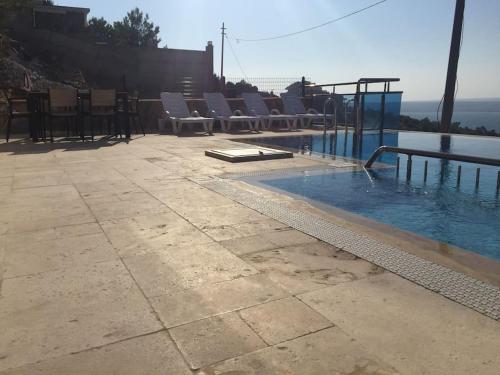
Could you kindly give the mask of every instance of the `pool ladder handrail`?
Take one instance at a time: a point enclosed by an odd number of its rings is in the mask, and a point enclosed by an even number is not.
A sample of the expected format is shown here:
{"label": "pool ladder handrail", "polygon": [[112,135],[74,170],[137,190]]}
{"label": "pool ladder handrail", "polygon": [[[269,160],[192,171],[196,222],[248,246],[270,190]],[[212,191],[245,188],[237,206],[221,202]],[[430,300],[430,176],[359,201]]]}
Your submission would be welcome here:
{"label": "pool ladder handrail", "polygon": [[458,154],[452,154],[444,152],[440,152],[423,150],[403,148],[391,146],[382,146],[376,149],[365,164],[364,168],[371,168],[373,164],[380,155],[387,152],[405,154],[410,158],[413,156],[420,156],[443,159],[449,160],[466,162],[485,165],[496,166],[500,166],[500,159],[482,157]]}
{"label": "pool ladder handrail", "polygon": [[[408,156],[407,165],[407,172],[406,177],[407,181],[410,181],[412,173],[412,155],[420,156],[465,162],[493,166],[500,166],[500,159],[489,158],[457,154],[452,154],[444,152],[440,152],[403,148],[391,146],[381,146],[376,150],[365,164],[365,170],[371,168],[376,159],[382,154],[386,152],[405,154]],[[497,173],[496,194],[499,195],[500,191],[500,169]],[[479,188],[480,174],[480,168],[476,168],[476,181],[475,185],[477,190]],[[457,189],[460,185],[461,175],[461,165],[459,165],[457,172]],[[428,163],[426,159],[424,170],[424,183],[427,179]],[[397,157],[396,176],[399,176],[400,157]],[[444,165],[442,165],[441,180],[443,177],[443,171]]]}

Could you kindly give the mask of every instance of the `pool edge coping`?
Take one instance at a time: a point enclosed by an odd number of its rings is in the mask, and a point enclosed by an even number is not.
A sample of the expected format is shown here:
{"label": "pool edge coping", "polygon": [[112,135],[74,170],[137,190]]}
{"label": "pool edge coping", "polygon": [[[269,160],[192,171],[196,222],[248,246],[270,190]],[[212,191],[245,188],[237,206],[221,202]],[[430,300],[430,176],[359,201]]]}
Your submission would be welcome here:
{"label": "pool edge coping", "polygon": [[[494,320],[500,321],[500,288],[450,268],[420,257],[367,235],[348,229],[312,214],[289,207],[283,202],[276,201],[262,196],[257,193],[242,189],[231,184],[232,179],[216,177],[201,179],[193,179],[193,181],[209,189],[227,197],[245,206],[290,226],[305,233],[361,258],[460,304],[470,308]],[[287,171],[296,174],[297,169]]]}

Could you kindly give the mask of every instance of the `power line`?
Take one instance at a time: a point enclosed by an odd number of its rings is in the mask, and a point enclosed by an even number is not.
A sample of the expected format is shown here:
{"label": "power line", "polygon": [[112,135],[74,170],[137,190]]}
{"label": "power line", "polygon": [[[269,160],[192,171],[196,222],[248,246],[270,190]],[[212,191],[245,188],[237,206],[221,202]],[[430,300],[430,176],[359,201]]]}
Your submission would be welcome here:
{"label": "power line", "polygon": [[231,52],[237,63],[242,73],[245,78],[245,80],[248,80],[247,76],[234,50],[230,40],[226,33],[226,38],[230,47]]}
{"label": "power line", "polygon": [[388,0],[381,0],[377,2],[365,7],[335,19],[326,22],[318,25],[294,32],[280,35],[276,36],[256,39],[246,39],[236,38],[236,42],[254,42],[274,40],[296,35],[310,31],[339,21],[362,12],[379,5],[387,1]]}

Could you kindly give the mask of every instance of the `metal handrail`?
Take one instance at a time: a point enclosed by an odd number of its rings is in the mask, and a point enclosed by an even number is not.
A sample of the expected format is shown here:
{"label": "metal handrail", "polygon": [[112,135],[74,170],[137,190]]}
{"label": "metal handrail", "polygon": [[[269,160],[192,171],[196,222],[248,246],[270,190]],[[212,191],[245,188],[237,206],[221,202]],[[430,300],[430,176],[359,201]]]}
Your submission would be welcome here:
{"label": "metal handrail", "polygon": [[357,81],[349,82],[334,83],[324,84],[309,84],[305,86],[308,87],[330,87],[341,86],[356,85],[360,84],[381,83],[398,82],[401,80],[398,78],[362,78]]}
{"label": "metal handrail", "polygon": [[405,154],[410,157],[414,155],[416,156],[420,156],[436,158],[473,163],[478,164],[488,165],[495,166],[500,166],[500,159],[487,158],[483,157],[474,156],[457,154],[451,154],[443,152],[430,151],[414,149],[403,148],[390,146],[382,146],[376,149],[365,165],[365,168],[370,168],[377,158],[382,154],[386,152]]}

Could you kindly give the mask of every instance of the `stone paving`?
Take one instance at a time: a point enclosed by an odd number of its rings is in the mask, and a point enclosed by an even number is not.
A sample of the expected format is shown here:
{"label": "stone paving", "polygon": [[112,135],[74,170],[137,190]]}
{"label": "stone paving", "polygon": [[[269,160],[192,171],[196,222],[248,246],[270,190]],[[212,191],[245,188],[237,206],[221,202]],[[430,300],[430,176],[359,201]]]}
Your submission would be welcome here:
{"label": "stone paving", "polygon": [[[200,179],[227,174],[247,173],[296,168],[340,167],[344,165],[299,155],[292,159],[232,164],[203,156],[204,149],[245,147],[226,139],[246,136],[181,137],[148,135],[125,143],[59,143],[44,146],[18,142],[0,145],[0,374],[290,374],[500,374],[500,323],[238,203],[202,186]],[[283,201],[294,202],[293,198],[282,196]]]}

